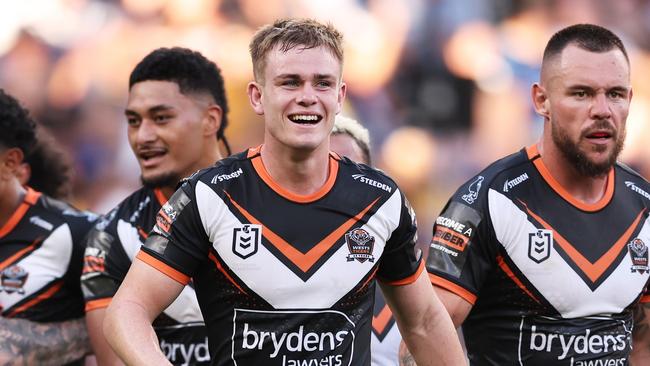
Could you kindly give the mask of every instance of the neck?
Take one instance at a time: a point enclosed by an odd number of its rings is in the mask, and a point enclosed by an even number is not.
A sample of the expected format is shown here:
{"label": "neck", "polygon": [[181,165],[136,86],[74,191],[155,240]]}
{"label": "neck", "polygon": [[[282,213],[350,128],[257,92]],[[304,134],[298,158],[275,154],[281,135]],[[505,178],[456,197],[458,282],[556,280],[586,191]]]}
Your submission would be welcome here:
{"label": "neck", "polygon": [[322,146],[313,151],[299,151],[281,146],[275,146],[271,144],[266,144],[262,146],[261,155],[262,160],[267,171],[271,178],[286,190],[299,195],[309,195],[318,191],[325,183],[329,175],[329,146]]}
{"label": "neck", "polygon": [[24,189],[17,180],[13,179],[7,184],[7,188],[3,190],[1,199],[0,200],[0,228],[4,226],[22,202],[26,193],[25,187]]}
{"label": "neck", "polygon": [[[575,198],[587,204],[592,204],[597,202],[602,199],[605,194],[607,187],[609,174],[594,177],[592,176],[586,176],[578,172],[557,148],[551,143],[544,145],[541,141],[538,145],[538,149],[541,156],[542,160],[555,180],[570,194]],[[608,183],[613,185],[613,182]]]}
{"label": "neck", "polygon": [[[183,175],[181,179],[188,177],[197,171],[201,169],[207,168],[213,165],[220,160],[224,158],[219,149],[215,144],[215,148],[209,149],[209,152],[202,154],[201,159],[198,160],[196,164],[192,165],[192,167],[186,171],[182,173]],[[178,182],[172,186],[163,186],[159,188],[166,198],[169,199],[173,194],[175,192],[178,185]]]}

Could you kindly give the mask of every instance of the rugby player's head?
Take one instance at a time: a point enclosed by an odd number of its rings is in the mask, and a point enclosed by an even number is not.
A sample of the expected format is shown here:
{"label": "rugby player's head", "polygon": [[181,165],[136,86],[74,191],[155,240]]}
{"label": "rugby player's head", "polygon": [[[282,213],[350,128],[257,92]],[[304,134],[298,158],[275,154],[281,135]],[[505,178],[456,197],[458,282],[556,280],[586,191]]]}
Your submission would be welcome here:
{"label": "rugby player's head", "polygon": [[227,124],[228,105],[224,87],[224,81],[218,66],[198,52],[183,48],[157,48],[139,62],[132,72],[129,79],[129,101],[125,112],[129,126],[129,141],[135,153],[141,168],[143,184],[152,187],[174,187],[181,178],[197,170],[211,165],[221,158],[218,149],[217,140],[222,141],[228,153],[231,151],[223,134]]}
{"label": "rugby player's head", "polygon": [[354,161],[368,165],[371,165],[369,131],[356,120],[344,116],[336,115],[334,126],[330,139],[330,149],[340,155],[345,156]]}
{"label": "rugby player's head", "polygon": [[250,44],[250,50],[256,80],[248,84],[249,101],[255,113],[264,117],[265,127],[264,144],[267,151],[287,148],[303,156],[315,153],[326,157],[329,151],[329,136],[333,127],[335,116],[340,112],[347,88],[342,79],[342,65],[343,61],[342,36],[331,24],[324,24],[308,19],[283,19],[261,28],[254,36]]}
{"label": "rugby player's head", "polygon": [[578,24],[563,29],[553,35],[544,51],[540,82],[533,85],[532,96],[536,111],[545,121],[542,144],[544,151],[551,150],[550,156],[556,156],[566,162],[579,174],[586,177],[601,177],[608,173],[616,161],[623,147],[626,133],[625,127],[632,95],[629,58],[622,42],[614,33],[600,26],[588,24]]}
{"label": "rugby player's head", "polygon": [[267,63],[267,57],[270,52],[276,48],[282,52],[286,52],[295,48],[304,49],[308,49],[324,47],[332,53],[342,66],[344,57],[342,42],[343,38],[342,34],[330,24],[323,24],[311,19],[280,19],[271,24],[265,26],[258,30],[249,45],[249,50],[251,55],[255,80],[259,83],[264,83],[264,74]]}
{"label": "rugby player's head", "polygon": [[543,54],[542,65],[542,79],[544,79],[545,73],[551,64],[562,52],[567,46],[572,45],[589,52],[601,53],[617,49],[621,51],[629,66],[629,58],[625,46],[619,37],[611,31],[601,26],[590,24],[577,24],[564,28],[557,32],[551,37],[546,46]]}
{"label": "rugby player's head", "polygon": [[28,111],[20,105],[18,101],[0,88],[0,179],[2,183],[16,179],[22,163],[25,157],[30,154],[36,142],[36,124],[30,116]]}

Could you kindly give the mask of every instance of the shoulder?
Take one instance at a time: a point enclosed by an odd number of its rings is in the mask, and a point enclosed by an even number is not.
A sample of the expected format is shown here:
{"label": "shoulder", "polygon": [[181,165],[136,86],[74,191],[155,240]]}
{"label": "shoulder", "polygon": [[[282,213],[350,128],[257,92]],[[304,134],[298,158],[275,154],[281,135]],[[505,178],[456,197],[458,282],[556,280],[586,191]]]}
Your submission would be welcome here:
{"label": "shoulder", "polygon": [[249,160],[251,159],[250,153],[246,151],[225,158],[219,161],[213,166],[197,171],[189,177],[182,180],[181,182],[181,186],[196,186],[197,182],[201,182],[210,185],[224,185],[247,173],[250,168]]}
{"label": "shoulder", "polygon": [[393,193],[399,189],[397,183],[383,171],[379,169],[371,167],[367,165],[355,162],[346,157],[339,157],[335,155],[331,156],[338,161],[339,167],[339,171],[338,173],[341,177],[341,179],[351,179],[351,180],[366,186],[371,186],[382,190],[389,193]]}
{"label": "shoulder", "polygon": [[67,225],[74,236],[77,237],[85,235],[94,225],[98,221],[99,216],[89,211],[78,209],[69,203],[56,199],[50,197],[42,194],[38,201],[38,204],[43,211],[43,218],[59,224],[63,224]]}
{"label": "shoulder", "polygon": [[630,167],[618,161],[615,167],[615,172],[617,176],[616,180],[618,184],[623,184],[625,188],[640,195],[644,197],[648,200],[650,200],[650,183],[639,173],[634,170]]}
{"label": "shoulder", "polygon": [[485,200],[488,194],[487,192],[491,189],[507,192],[516,186],[529,178],[529,172],[532,167],[530,163],[530,159],[524,149],[519,151],[494,162],[477,174],[462,184],[455,193],[453,197],[454,200],[461,201],[471,206],[478,201]]}

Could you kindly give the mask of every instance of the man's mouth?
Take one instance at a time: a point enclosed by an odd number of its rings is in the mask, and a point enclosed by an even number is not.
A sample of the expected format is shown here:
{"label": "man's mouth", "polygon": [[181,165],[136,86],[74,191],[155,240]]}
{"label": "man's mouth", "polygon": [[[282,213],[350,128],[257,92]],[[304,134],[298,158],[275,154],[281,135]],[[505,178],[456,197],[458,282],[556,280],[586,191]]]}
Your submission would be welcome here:
{"label": "man's mouth", "polygon": [[593,140],[605,140],[610,138],[614,135],[611,132],[607,131],[595,131],[597,132],[593,132],[586,135],[586,138]]}
{"label": "man's mouth", "polygon": [[153,163],[159,158],[163,157],[168,152],[164,149],[153,149],[151,150],[142,150],[138,153],[138,157],[142,162],[145,166],[148,163]]}
{"label": "man's mouth", "polygon": [[292,122],[300,124],[315,124],[319,123],[322,119],[322,116],[314,114],[290,114],[288,117]]}

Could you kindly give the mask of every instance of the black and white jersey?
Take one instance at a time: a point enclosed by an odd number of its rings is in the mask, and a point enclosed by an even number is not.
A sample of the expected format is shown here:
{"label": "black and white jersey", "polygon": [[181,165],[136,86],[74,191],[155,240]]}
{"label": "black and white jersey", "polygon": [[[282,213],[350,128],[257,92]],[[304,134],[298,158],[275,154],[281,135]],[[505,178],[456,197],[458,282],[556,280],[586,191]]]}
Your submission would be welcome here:
{"label": "black and white jersey", "polygon": [[371,339],[371,366],[393,366],[397,365],[399,361],[398,354],[401,340],[401,336],[393,315],[384,298],[379,286],[376,287],[375,302],[373,312]]}
{"label": "black and white jersey", "polygon": [[331,153],[329,159],[329,178],[320,190],[308,196],[300,196],[287,191],[275,183],[264,168],[259,147],[220,161],[215,167],[201,171],[186,181],[159,213],[155,228],[138,257],[182,284],[193,278],[208,329],[213,365],[369,365],[373,298],[375,293],[375,277],[392,284],[407,284],[416,280],[424,265],[414,248],[416,228],[412,210],[394,182],[380,172]]}
{"label": "black and white jersey", "polygon": [[[87,236],[87,245],[84,258],[84,268],[82,278],[82,285],[86,302],[86,311],[107,307],[121,284],[135,256],[146,239],[155,222],[156,214],[167,200],[159,189],[141,188],[128,197],[99,221]],[[173,303],[154,321],[153,326],[160,343],[161,350],[172,363],[178,365],[194,365],[209,364],[209,352],[206,331],[193,287],[190,283]]]}
{"label": "black and white jersey", "polygon": [[469,359],[474,365],[626,365],[631,348],[632,307],[640,301],[650,301],[645,292],[649,276],[648,258],[650,185],[636,173],[619,163],[609,172],[605,195],[598,203],[586,204],[575,199],[555,181],[544,164],[535,145],[496,162],[461,187],[448,203],[436,221],[427,266],[433,283],[457,294],[474,305],[463,326]]}
{"label": "black and white jersey", "polygon": [[83,300],[79,279],[82,270],[83,246],[83,238],[92,226],[96,216],[87,212],[80,211],[65,203],[45,196],[28,187],[23,201],[7,222],[0,229],[0,312],[3,317],[23,318],[38,322],[58,322],[83,317]]}

